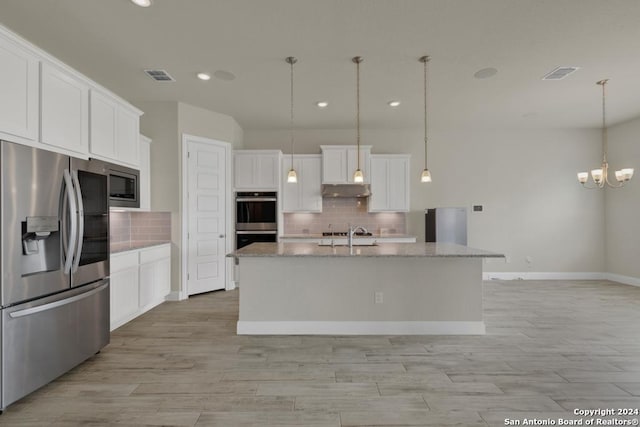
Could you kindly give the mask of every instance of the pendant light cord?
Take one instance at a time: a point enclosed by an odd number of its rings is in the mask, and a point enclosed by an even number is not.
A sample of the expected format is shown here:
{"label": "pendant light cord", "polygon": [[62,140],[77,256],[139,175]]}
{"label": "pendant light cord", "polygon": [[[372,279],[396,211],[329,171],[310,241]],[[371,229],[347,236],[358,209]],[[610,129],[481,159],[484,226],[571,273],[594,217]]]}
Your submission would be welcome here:
{"label": "pendant light cord", "polygon": [[603,159],[603,163],[607,163],[607,157],[608,143],[606,123],[606,112],[605,97],[606,99],[605,91],[605,87],[609,79],[605,79],[597,83],[602,85],[602,131]]}
{"label": "pendant light cord", "polygon": [[290,133],[291,155],[291,170],[293,170],[294,154],[294,72],[293,67],[297,60],[295,57],[287,57],[286,60],[290,65]]}
{"label": "pendant light cord", "polygon": [[424,66],[423,68],[424,72],[424,132],[424,143],[425,147],[424,152],[424,165],[425,163],[424,169],[426,170],[428,169],[427,164],[427,150],[428,140],[427,111],[427,64],[430,58],[427,56],[425,56],[420,59]]}
{"label": "pendant light cord", "polygon": [[355,57],[353,62],[356,62],[357,84],[356,88],[357,108],[356,126],[357,128],[357,169],[360,170],[360,72],[359,70],[361,59],[360,57]]}

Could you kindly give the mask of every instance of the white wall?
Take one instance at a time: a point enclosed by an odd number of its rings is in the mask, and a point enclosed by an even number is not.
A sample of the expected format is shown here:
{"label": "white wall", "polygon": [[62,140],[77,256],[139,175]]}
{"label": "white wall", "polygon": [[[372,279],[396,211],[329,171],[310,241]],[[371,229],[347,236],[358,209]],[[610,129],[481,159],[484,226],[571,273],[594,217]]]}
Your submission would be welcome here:
{"label": "white wall", "polygon": [[236,120],[229,116],[178,102],[153,102],[149,103],[137,103],[138,107],[145,112],[140,123],[141,133],[152,139],[151,152],[151,210],[171,212],[172,268],[172,291],[183,290],[180,256],[182,251],[181,231],[182,221],[181,208],[182,194],[182,134],[184,133],[231,143],[233,148],[242,148],[243,132]]}
{"label": "white wall", "polygon": [[634,278],[640,282],[640,264],[639,260],[640,248],[640,220],[639,222],[640,201],[640,118],[635,119],[609,128],[609,144],[608,161],[613,175],[613,170],[625,167],[634,167],[636,175],[626,187],[617,189],[609,189],[605,191],[606,256],[606,272]]}
{"label": "white wall", "polygon": [[[602,192],[584,190],[577,182],[576,173],[600,162],[600,134],[598,130],[564,130],[490,131],[484,130],[432,131],[430,135],[429,167],[435,182],[421,185],[418,178],[423,167],[423,136],[420,131],[378,130],[363,130],[361,143],[373,146],[372,153],[411,153],[411,211],[408,215],[408,232],[424,240],[424,209],[432,207],[465,206],[470,209],[472,204],[483,204],[483,213],[469,213],[469,245],[503,253],[509,257],[509,263],[495,262],[485,267],[485,271],[506,272],[604,272],[604,197]],[[321,144],[354,144],[355,134],[354,130],[298,130],[296,134],[295,152],[300,153],[319,153]],[[244,149],[270,148],[289,152],[288,130],[244,130]]]}

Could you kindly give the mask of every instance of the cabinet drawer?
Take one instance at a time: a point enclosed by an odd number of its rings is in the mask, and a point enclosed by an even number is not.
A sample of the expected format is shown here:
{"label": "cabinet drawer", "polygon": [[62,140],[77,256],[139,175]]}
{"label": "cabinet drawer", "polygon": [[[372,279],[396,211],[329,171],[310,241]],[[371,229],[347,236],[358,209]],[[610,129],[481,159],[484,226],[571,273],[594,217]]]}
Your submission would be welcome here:
{"label": "cabinet drawer", "polygon": [[170,244],[166,244],[161,246],[140,250],[140,264],[143,264],[156,261],[164,258],[168,258],[171,256],[170,251]]}
{"label": "cabinet drawer", "polygon": [[111,273],[115,273],[126,269],[138,266],[138,255],[137,251],[133,251],[124,253],[111,255],[110,260],[110,267]]}

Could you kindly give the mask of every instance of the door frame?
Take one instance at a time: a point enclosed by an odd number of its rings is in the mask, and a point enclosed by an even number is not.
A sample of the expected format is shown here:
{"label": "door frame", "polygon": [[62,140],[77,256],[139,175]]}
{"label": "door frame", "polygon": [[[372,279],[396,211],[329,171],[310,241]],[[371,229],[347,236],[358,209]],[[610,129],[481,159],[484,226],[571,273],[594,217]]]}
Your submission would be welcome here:
{"label": "door frame", "polygon": [[[181,215],[181,256],[180,260],[181,266],[181,283],[179,299],[183,300],[188,298],[187,280],[188,266],[188,240],[187,236],[189,223],[187,193],[188,195],[188,178],[187,174],[188,166],[188,142],[191,141],[213,145],[224,149],[225,157],[225,165],[226,193],[225,202],[226,206],[225,211],[225,253],[233,252],[233,210],[231,158],[231,144],[227,142],[183,133],[181,140],[181,152],[182,156],[181,167],[181,205],[180,209]],[[225,290],[231,290],[235,288],[235,283],[233,280],[233,258],[227,258],[225,261]]]}

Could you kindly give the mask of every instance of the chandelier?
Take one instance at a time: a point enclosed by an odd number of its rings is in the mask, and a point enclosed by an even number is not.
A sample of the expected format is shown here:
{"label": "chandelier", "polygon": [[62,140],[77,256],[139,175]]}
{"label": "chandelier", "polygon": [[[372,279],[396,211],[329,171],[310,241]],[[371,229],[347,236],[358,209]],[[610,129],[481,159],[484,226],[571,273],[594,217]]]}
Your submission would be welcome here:
{"label": "chandelier", "polygon": [[580,172],[577,174],[578,180],[584,187],[590,189],[603,188],[607,186],[611,188],[616,188],[623,187],[632,177],[634,172],[634,168],[625,168],[615,171],[615,178],[617,182],[612,182],[609,180],[607,155],[608,147],[606,120],[605,97],[605,89],[608,79],[604,79],[597,82],[602,88],[602,144],[603,158],[601,167],[591,170],[591,175],[594,185],[589,187],[587,183],[589,176],[589,172]]}

